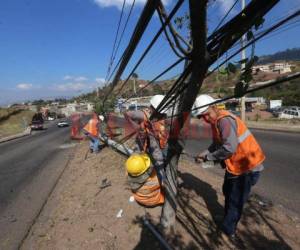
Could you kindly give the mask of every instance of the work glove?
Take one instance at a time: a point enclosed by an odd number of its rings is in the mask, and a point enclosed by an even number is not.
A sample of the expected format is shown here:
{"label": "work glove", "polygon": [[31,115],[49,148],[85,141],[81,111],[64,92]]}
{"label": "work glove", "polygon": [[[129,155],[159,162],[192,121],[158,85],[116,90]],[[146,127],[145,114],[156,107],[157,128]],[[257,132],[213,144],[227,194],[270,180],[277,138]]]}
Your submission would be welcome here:
{"label": "work glove", "polygon": [[208,161],[207,156],[207,155],[209,152],[210,151],[206,150],[202,152],[195,157],[195,161],[196,163],[200,163]]}

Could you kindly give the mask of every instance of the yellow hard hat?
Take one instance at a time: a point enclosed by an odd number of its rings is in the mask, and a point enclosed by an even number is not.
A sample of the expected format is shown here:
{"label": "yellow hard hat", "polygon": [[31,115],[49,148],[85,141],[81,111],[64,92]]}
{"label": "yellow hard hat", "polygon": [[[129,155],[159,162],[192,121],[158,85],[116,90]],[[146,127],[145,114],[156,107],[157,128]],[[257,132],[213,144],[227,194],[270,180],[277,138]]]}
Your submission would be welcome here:
{"label": "yellow hard hat", "polygon": [[127,159],[126,164],[125,162],[127,172],[132,176],[139,176],[146,172],[149,168],[151,164],[151,161],[148,155],[146,154],[133,154]]}

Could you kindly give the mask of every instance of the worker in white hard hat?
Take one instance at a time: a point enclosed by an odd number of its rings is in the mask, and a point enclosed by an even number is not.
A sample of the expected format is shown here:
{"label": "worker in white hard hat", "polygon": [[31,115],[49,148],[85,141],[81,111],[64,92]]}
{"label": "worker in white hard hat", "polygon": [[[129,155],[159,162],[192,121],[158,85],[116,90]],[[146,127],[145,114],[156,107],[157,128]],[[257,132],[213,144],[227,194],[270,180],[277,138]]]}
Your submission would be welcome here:
{"label": "worker in white hard hat", "polygon": [[[137,132],[136,143],[137,141],[137,146],[135,149],[136,152],[142,152],[148,154],[154,158],[154,166],[162,169],[164,165],[164,153],[166,152],[167,148],[168,132],[166,128],[164,117],[166,117],[166,111],[158,112],[157,113],[157,109],[164,97],[163,95],[154,95],[150,100],[150,108],[142,110],[130,111],[126,112],[124,115],[126,119]],[[151,121],[149,120],[150,116],[154,113],[160,119]],[[161,175],[160,171],[157,172]]]}
{"label": "worker in white hard hat", "polygon": [[210,124],[212,129],[213,141],[212,145],[206,150],[200,153],[196,158],[196,162],[202,162],[211,161],[220,162],[221,166],[226,169],[225,173],[223,187],[223,193],[225,197],[225,208],[223,221],[221,227],[222,232],[226,234],[230,238],[234,239],[237,225],[241,217],[244,205],[249,196],[251,188],[257,182],[261,172],[264,168],[262,164],[265,159],[265,155],[254,137],[243,121],[226,110],[219,109],[214,103],[216,100],[208,95],[200,95],[196,100],[191,113],[199,119],[203,118],[206,122]]}

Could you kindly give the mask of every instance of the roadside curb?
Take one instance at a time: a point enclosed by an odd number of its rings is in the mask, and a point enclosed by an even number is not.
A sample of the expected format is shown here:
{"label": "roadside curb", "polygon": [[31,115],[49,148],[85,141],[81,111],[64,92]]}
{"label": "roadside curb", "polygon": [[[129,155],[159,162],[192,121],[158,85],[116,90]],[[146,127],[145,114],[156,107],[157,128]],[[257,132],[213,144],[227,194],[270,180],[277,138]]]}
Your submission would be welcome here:
{"label": "roadside curb", "polygon": [[270,131],[286,132],[291,133],[300,133],[300,126],[294,126],[286,127],[274,125],[267,124],[263,124],[247,123],[246,121],[248,128],[252,129],[256,129]]}
{"label": "roadside curb", "polygon": [[24,132],[17,134],[13,135],[0,139],[0,143],[6,142],[12,140],[26,136],[31,134],[31,128],[29,127],[27,128],[26,128]]}

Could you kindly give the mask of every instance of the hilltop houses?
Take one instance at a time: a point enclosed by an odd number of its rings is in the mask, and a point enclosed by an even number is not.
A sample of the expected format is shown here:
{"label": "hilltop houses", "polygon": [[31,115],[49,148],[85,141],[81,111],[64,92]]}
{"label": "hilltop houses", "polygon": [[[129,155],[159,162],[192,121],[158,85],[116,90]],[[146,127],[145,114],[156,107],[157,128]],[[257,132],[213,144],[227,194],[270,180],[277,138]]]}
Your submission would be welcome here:
{"label": "hilltop houses", "polygon": [[252,69],[253,73],[259,72],[260,71],[268,73],[274,73],[283,74],[292,72],[292,69],[293,65],[292,65],[287,62],[273,62],[275,63],[264,64],[253,66]]}

